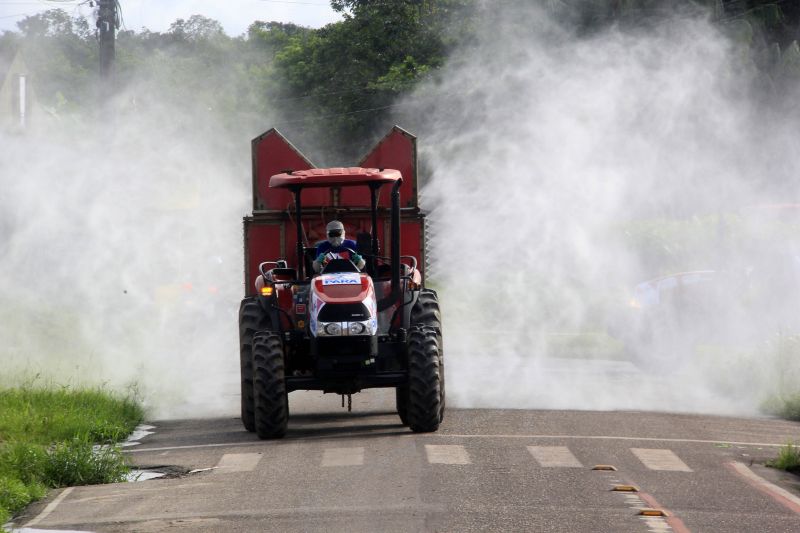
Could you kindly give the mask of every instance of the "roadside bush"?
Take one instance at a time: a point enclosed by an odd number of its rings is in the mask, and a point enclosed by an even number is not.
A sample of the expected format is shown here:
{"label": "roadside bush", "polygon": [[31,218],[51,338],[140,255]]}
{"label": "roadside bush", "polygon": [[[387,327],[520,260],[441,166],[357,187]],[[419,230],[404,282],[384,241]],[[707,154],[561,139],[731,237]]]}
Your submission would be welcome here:
{"label": "roadside bush", "polygon": [[20,388],[0,389],[0,528],[12,516],[33,501],[43,497],[47,488],[125,481],[129,468],[119,448],[111,444],[125,438],[144,417],[142,407],[132,398],[124,398],[100,389],[80,390],[67,387],[52,387],[36,388],[29,384]]}
{"label": "roadside bush", "polygon": [[766,413],[789,420],[800,421],[800,393],[785,395],[777,395],[770,398],[763,403],[762,410]]}
{"label": "roadside bush", "polygon": [[29,484],[37,482],[44,479],[45,471],[48,458],[46,450],[43,446],[24,442],[12,442],[0,447],[0,475],[12,475],[24,483]]}
{"label": "roadside bush", "polygon": [[[41,485],[37,484],[27,485],[20,480],[9,477],[0,476],[0,512],[6,510],[14,512],[23,508],[35,499],[41,498],[44,494],[45,490]],[[0,520],[0,525],[2,525],[8,517],[4,520]]]}
{"label": "roadside bush", "polygon": [[57,443],[48,454],[44,480],[50,487],[55,487],[110,483],[124,481],[130,469],[127,465],[123,456],[117,447],[107,446],[97,447],[86,441],[75,438],[72,442]]}
{"label": "roadside bush", "polygon": [[785,446],[780,449],[779,454],[777,458],[766,463],[767,466],[795,473],[800,474],[800,447],[797,446],[790,442]]}
{"label": "roadside bush", "polygon": [[761,360],[771,372],[770,383],[774,383],[774,392],[762,403],[762,412],[790,420],[800,421],[800,335],[777,335],[769,344],[769,349],[765,351],[764,356]]}
{"label": "roadside bush", "polygon": [[79,435],[97,442],[112,442],[128,435],[143,418],[143,410],[133,398],[122,398],[101,389],[78,390],[66,387],[48,388],[23,387],[14,389],[0,390],[0,436],[15,437],[46,445],[57,442],[70,440]]}

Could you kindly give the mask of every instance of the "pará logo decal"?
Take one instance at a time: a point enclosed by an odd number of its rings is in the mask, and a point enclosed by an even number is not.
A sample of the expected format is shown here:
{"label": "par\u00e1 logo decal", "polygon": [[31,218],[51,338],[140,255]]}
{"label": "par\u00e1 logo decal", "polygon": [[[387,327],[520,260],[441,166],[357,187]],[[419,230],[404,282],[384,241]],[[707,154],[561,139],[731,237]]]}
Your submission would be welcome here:
{"label": "par\u00e1 logo decal", "polygon": [[359,274],[345,273],[347,274],[339,274],[327,276],[323,278],[323,286],[330,285],[358,285],[361,283]]}

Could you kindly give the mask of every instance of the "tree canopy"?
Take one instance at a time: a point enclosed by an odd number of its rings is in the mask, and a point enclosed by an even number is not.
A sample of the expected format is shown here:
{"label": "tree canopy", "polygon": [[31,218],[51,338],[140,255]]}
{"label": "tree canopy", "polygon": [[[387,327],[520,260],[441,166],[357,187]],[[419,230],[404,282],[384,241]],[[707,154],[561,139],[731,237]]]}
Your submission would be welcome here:
{"label": "tree canopy", "polygon": [[[315,141],[328,144],[325,148],[357,154],[373,141],[369,136],[385,121],[396,102],[438,71],[454,48],[470,44],[475,37],[476,17],[482,16],[478,0],[332,0],[331,5],[343,14],[343,20],[316,30],[280,22],[254,21],[243,36],[228,37],[219,22],[200,15],[174,21],[166,32],[122,30],[118,33],[116,81],[120,85],[156,89],[172,104],[218,112],[234,128],[248,123],[255,127],[265,117],[278,118],[283,129],[296,131],[300,138],[316,130]],[[748,52],[770,83],[800,76],[800,3],[771,0],[689,0],[669,2],[658,0],[540,0],[553,16],[575,26],[579,31],[590,32],[616,24],[645,24],[664,15],[665,5],[686,10],[703,9]],[[20,20],[17,31],[0,34],[0,48],[21,47],[36,77],[39,99],[56,112],[95,108],[98,55],[94,29],[83,19],[55,9]],[[492,4],[498,9],[525,2],[521,0],[506,0]]]}

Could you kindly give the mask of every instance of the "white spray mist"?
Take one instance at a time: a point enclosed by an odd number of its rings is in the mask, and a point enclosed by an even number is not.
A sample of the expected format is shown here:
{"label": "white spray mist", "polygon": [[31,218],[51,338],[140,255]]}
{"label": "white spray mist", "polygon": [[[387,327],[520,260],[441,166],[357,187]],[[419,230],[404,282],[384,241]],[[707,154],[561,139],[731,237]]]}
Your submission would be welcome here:
{"label": "white spray mist", "polygon": [[183,107],[166,104],[157,79],[121,89],[98,117],[65,116],[58,120],[42,116],[25,135],[0,134],[0,170],[0,309],[0,356],[4,381],[15,384],[22,379],[71,385],[105,385],[118,391],[130,386],[138,388],[153,417],[202,416],[235,412],[238,401],[237,311],[242,292],[241,216],[249,209],[249,138],[255,131],[232,137],[220,124],[218,112],[190,103]]}
{"label": "white spray mist", "polygon": [[[786,194],[785,180],[800,169],[800,154],[790,118],[778,121],[755,115],[749,96],[753,73],[739,48],[702,17],[669,17],[643,30],[613,28],[583,37],[552,20],[545,10],[532,6],[502,10],[493,5],[483,13],[476,42],[454,54],[435,81],[423,87],[405,107],[403,119],[422,120],[418,130],[431,178],[423,190],[423,206],[430,210],[433,277],[444,301],[449,396],[452,405],[476,407],[644,409],[753,414],[773,384],[772,361],[754,361],[730,352],[715,362],[692,361],[677,374],[667,367],[644,374],[623,357],[608,361],[591,357],[604,333],[606,315],[624,287],[665,273],[648,271],[646,262],[626,238],[624,229],[637,219],[713,214],[763,202],[769,192],[763,183],[781,183]],[[589,340],[580,358],[553,357],[560,340]],[[721,267],[698,257],[697,264],[681,265],[684,270]],[[759,366],[764,379],[753,376]]]}

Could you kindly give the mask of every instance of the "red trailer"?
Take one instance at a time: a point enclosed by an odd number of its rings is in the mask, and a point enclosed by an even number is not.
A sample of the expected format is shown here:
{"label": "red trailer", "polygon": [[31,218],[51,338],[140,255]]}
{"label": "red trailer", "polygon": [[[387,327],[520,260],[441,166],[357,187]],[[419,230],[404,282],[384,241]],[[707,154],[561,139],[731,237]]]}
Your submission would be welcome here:
{"label": "red trailer", "polygon": [[[424,286],[425,218],[417,202],[416,137],[395,126],[356,167],[318,169],[274,128],[253,140],[253,215],[244,218],[245,272],[245,296],[240,309],[240,363],[242,379],[242,418],[245,428],[264,438],[283,437],[288,424],[288,393],[294,390],[316,390],[347,395],[372,387],[395,387],[399,418],[414,431],[436,431],[444,413],[444,372],[440,313],[436,293]],[[364,258],[363,271],[346,258],[328,262],[317,275],[312,268],[318,244],[326,239],[326,225],[334,219],[343,223],[346,234],[355,240],[357,250],[350,250]]]}
{"label": "red trailer", "polygon": [[[274,128],[252,140],[252,159],[253,215],[244,218],[245,295],[254,296],[259,263],[269,258],[284,258],[291,264],[297,264],[296,245],[296,216],[292,194],[288,189],[269,188],[269,181],[272,176],[288,170],[297,171],[317,168],[307,158]],[[403,178],[401,189],[401,254],[418,257],[419,271],[425,280],[425,217],[419,208],[417,190],[417,160],[416,137],[396,126],[358,163],[357,167],[388,168],[399,170]],[[363,238],[370,230],[371,199],[368,189],[355,187],[324,187],[303,192],[302,228],[305,248],[314,247],[317,242],[325,239],[325,229],[327,222],[334,219],[343,221],[347,235]],[[390,249],[389,228],[390,197],[385,193],[380,196],[378,204],[378,241],[381,249]]]}

